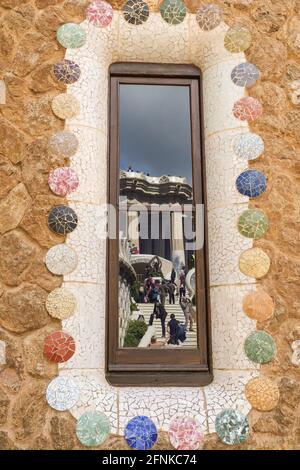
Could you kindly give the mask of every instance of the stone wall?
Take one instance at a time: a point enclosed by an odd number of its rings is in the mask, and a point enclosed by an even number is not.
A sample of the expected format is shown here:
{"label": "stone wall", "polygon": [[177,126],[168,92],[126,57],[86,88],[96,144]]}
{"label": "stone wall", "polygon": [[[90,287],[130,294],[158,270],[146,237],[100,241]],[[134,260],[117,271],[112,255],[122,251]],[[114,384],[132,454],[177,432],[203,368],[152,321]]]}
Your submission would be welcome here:
{"label": "stone wall", "polygon": [[[60,322],[52,319],[45,310],[45,300],[48,292],[61,284],[61,278],[49,274],[42,259],[49,247],[63,241],[62,237],[53,234],[47,227],[47,214],[52,206],[63,201],[50,193],[47,182],[49,170],[68,162],[53,157],[47,150],[47,136],[63,128],[63,121],[54,116],[51,110],[51,99],[65,89],[51,77],[51,66],[64,57],[65,51],[55,40],[56,30],[61,24],[72,21],[79,22],[83,20],[85,7],[90,2],[83,0],[0,0],[0,77],[6,84],[6,105],[0,105],[0,156],[1,160],[0,189],[1,200],[0,205],[0,339],[5,345],[5,365],[0,360],[0,449],[69,449],[82,448],[75,437],[75,419],[68,412],[56,412],[45,403],[45,389],[50,379],[57,375],[56,366],[43,359],[43,339],[50,332],[60,328]],[[246,443],[234,448],[251,449],[286,449],[299,448],[300,426],[299,393],[299,368],[291,363],[291,343],[300,337],[300,292],[299,224],[300,109],[300,0],[212,0],[222,6],[227,24],[246,24],[251,30],[254,38],[251,48],[246,53],[248,60],[256,64],[262,73],[262,79],[248,93],[260,99],[264,107],[264,114],[251,128],[265,139],[266,153],[252,165],[264,172],[268,179],[268,191],[250,206],[262,208],[270,219],[270,228],[263,240],[255,243],[270,255],[272,261],[270,272],[261,282],[266,291],[274,298],[276,307],[274,318],[258,327],[271,333],[277,341],[278,351],[276,360],[261,368],[261,372],[279,383],[281,392],[279,404],[273,411],[262,413],[251,411],[250,416],[252,427],[251,437]],[[205,449],[229,448],[221,444],[214,433],[206,437]],[[127,448],[122,438],[112,436],[103,448]],[[171,446],[162,432],[156,448],[166,449]],[[185,0],[192,12],[204,2],[200,0]],[[156,8],[159,1],[152,0],[149,4]],[[123,2],[112,1],[115,7]]]}

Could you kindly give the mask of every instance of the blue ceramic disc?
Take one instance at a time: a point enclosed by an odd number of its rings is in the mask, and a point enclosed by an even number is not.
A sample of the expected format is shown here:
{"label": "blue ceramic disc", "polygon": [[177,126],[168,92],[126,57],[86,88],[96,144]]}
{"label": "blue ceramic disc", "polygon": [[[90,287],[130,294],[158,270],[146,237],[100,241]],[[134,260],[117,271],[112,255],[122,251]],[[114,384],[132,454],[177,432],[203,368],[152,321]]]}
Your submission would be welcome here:
{"label": "blue ceramic disc", "polygon": [[244,172],[239,175],[236,181],[236,187],[240,194],[251,198],[255,198],[259,196],[266,191],[266,177],[260,172],[254,169],[244,171]]}
{"label": "blue ceramic disc", "polygon": [[132,449],[139,450],[147,450],[151,449],[154,445],[157,439],[158,435],[157,429],[155,425],[151,419],[146,416],[137,416],[132,419],[127,423],[124,434],[125,439],[127,443]]}

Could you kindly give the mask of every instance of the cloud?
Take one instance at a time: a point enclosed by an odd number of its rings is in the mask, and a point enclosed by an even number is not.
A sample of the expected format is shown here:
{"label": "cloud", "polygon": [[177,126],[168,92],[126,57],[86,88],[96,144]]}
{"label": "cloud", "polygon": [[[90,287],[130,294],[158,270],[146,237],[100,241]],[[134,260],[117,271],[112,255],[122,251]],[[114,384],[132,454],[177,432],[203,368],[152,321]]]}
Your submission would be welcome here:
{"label": "cloud", "polygon": [[120,167],[125,170],[130,166],[137,171],[142,171],[153,176],[168,175],[185,176],[190,184],[192,177],[191,148],[190,112],[189,99],[189,88],[184,86],[142,85],[121,85],[120,96]]}

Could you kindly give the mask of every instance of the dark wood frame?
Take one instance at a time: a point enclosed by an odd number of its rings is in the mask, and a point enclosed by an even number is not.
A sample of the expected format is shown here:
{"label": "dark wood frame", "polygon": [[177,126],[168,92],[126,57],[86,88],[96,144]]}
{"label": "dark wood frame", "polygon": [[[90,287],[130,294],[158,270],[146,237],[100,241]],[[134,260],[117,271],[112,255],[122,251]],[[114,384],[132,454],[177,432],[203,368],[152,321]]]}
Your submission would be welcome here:
{"label": "dark wood frame", "polygon": [[[118,257],[119,245],[119,239],[107,239],[107,263],[106,336],[106,379],[114,386],[194,386],[205,385],[211,382],[213,378],[212,371],[210,305],[208,282],[209,278],[207,236],[207,218],[205,210],[205,232],[204,249],[196,251],[196,270],[198,274],[196,278],[198,348],[158,349],[118,348],[119,323],[118,312],[118,282],[119,262]],[[109,102],[108,202],[119,210],[119,120],[118,107],[119,97],[118,92],[120,83],[181,85],[190,86],[192,149],[192,164],[194,199],[196,204],[202,203],[207,207],[206,195],[204,147],[202,91],[202,80],[201,71],[192,65],[134,63],[116,63],[111,65],[109,72],[110,85]]]}

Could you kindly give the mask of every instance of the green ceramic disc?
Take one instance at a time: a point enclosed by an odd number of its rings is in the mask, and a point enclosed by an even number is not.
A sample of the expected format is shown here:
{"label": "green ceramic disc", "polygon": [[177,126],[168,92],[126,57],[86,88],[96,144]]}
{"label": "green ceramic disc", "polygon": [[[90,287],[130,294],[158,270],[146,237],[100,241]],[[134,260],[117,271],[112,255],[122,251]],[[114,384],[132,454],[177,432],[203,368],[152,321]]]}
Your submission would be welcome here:
{"label": "green ceramic disc", "polygon": [[244,211],[241,215],[238,220],[238,229],[240,233],[244,236],[248,238],[252,238],[257,239],[261,237],[265,234],[268,229],[268,219],[264,212],[260,210],[256,209],[249,209]]}
{"label": "green ceramic disc", "polygon": [[186,8],[184,4],[181,0],[164,0],[162,4],[161,5],[160,10],[162,18],[168,23],[172,25],[176,25],[181,23],[185,19],[186,13]]}
{"label": "green ceramic disc", "polygon": [[110,430],[110,426],[108,418],[102,413],[98,411],[90,411],[85,413],[78,419],[76,429],[76,433],[79,440],[83,445],[90,447],[99,445],[103,443],[107,438],[109,434]]}
{"label": "green ceramic disc", "polygon": [[57,40],[63,47],[68,48],[79,48],[85,44],[86,40],[86,34],[83,28],[77,24],[73,23],[66,23],[59,28],[57,32]]}
{"label": "green ceramic disc", "polygon": [[257,363],[262,364],[270,362],[274,357],[276,353],[276,345],[274,340],[271,335],[263,331],[255,331],[246,338],[244,345],[244,349],[247,356],[251,361]]}
{"label": "green ceramic disc", "polygon": [[237,410],[227,409],[218,414],[216,418],[215,425],[216,431],[221,441],[229,445],[236,445],[242,443],[247,439],[249,432],[249,425],[247,417]]}

